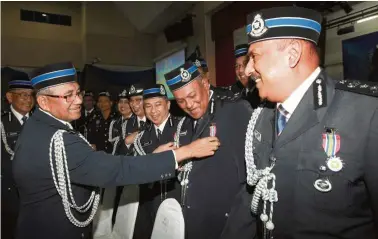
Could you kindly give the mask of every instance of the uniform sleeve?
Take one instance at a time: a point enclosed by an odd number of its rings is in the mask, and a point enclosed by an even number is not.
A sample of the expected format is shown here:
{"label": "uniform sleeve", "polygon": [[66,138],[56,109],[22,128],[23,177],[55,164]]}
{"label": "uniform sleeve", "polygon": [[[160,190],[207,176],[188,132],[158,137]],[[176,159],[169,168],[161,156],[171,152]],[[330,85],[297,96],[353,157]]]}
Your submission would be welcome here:
{"label": "uniform sleeve", "polygon": [[143,156],[134,157],[128,156],[114,156],[101,151],[95,151],[77,135],[66,133],[64,137],[65,146],[71,181],[74,183],[92,186],[107,187],[134,184],[141,184],[148,183],[170,178],[175,176],[175,160],[173,152],[171,151]]}
{"label": "uniform sleeve", "polygon": [[366,148],[366,156],[365,181],[369,193],[371,205],[372,205],[372,210],[374,214],[375,227],[376,231],[376,235],[378,235],[378,183],[378,146],[377,148],[378,142],[378,107],[375,111],[370,123],[370,131]]}

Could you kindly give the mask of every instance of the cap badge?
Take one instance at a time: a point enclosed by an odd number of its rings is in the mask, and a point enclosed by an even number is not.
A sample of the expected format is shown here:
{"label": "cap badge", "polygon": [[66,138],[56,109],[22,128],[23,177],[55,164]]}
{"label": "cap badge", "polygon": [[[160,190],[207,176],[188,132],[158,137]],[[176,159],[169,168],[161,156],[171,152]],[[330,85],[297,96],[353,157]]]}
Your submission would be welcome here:
{"label": "cap badge", "polygon": [[188,71],[183,68],[180,68],[181,74],[180,72],[181,79],[182,77],[182,82],[187,82],[191,79],[191,75]]}
{"label": "cap badge", "polygon": [[166,92],[163,85],[161,85],[160,88],[160,93],[161,95],[165,95],[166,93]]}
{"label": "cap badge", "polygon": [[260,14],[257,14],[254,18],[253,23],[252,21],[250,35],[253,37],[258,37],[264,34],[268,29],[265,25],[265,23],[263,19]]}
{"label": "cap badge", "polygon": [[135,86],[133,84],[130,89],[130,93],[132,94],[136,92]]}

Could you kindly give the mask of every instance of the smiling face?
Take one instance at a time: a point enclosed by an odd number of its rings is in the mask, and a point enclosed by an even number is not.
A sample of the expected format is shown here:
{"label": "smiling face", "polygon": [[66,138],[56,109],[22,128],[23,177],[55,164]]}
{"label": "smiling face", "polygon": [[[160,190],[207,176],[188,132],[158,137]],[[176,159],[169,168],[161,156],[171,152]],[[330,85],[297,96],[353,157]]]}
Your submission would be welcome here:
{"label": "smiling face", "polygon": [[198,79],[194,80],[185,86],[172,92],[180,108],[182,109],[194,119],[198,119],[202,117],[206,113],[209,102],[209,89],[210,85],[207,79],[200,76],[199,75]]}
{"label": "smiling face", "polygon": [[273,102],[282,102],[289,95],[288,91],[290,87],[291,81],[290,77],[291,73],[290,60],[290,49],[285,49],[281,50],[277,49],[280,40],[269,40],[265,41],[261,41],[250,45],[248,54],[249,58],[245,73],[248,77],[255,79],[256,87],[259,92],[260,98],[267,99]]}
{"label": "smiling face", "polygon": [[132,110],[134,114],[138,116],[139,118],[143,118],[145,114],[144,112],[143,105],[143,96],[139,95],[135,96],[131,96],[129,100],[129,103]]}
{"label": "smiling face", "polygon": [[70,82],[49,88],[49,95],[62,96],[59,98],[51,97],[46,95],[40,94],[37,96],[37,100],[40,107],[44,110],[50,113],[55,117],[62,120],[69,122],[80,118],[81,114],[81,105],[83,100],[78,83],[74,82]]}
{"label": "smiling face", "polygon": [[248,78],[245,74],[245,68],[248,62],[248,57],[246,56],[241,56],[237,58],[236,57],[235,66],[235,73],[239,81],[246,87],[248,84]]}
{"label": "smiling face", "polygon": [[144,100],[144,108],[146,116],[151,122],[157,126],[160,126],[163,122],[168,116],[169,115],[170,103],[166,97],[152,97],[154,98],[149,98]]}
{"label": "smiling face", "polygon": [[6,93],[6,97],[8,101],[13,107],[16,111],[23,115],[27,115],[28,111],[29,113],[34,105],[35,100],[34,96],[33,91],[32,89],[13,89]]}
{"label": "smiling face", "polygon": [[118,102],[118,110],[122,116],[126,117],[130,116],[131,112],[132,114],[131,108],[129,102],[130,101],[126,98],[120,98]]}

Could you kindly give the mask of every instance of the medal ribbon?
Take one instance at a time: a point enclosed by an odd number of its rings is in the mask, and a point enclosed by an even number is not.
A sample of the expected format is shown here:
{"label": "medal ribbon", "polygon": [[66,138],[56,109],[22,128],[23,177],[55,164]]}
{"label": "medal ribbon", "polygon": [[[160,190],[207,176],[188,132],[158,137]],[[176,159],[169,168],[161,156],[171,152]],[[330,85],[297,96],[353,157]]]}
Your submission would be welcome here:
{"label": "medal ribbon", "polygon": [[337,154],[340,149],[340,135],[336,134],[337,133],[333,130],[330,131],[332,132],[328,132],[323,134],[323,147],[325,151],[325,152],[329,158],[333,157]]}

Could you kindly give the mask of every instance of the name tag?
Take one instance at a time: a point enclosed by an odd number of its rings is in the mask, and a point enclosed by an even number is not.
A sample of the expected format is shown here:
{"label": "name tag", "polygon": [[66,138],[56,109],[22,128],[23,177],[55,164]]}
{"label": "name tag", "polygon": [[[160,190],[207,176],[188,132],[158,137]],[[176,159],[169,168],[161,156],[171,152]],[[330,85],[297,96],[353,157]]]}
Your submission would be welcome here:
{"label": "name tag", "polygon": [[180,132],[180,136],[184,136],[187,135],[187,129],[186,131]]}
{"label": "name tag", "polygon": [[13,137],[18,136],[19,132],[7,132],[7,137]]}

